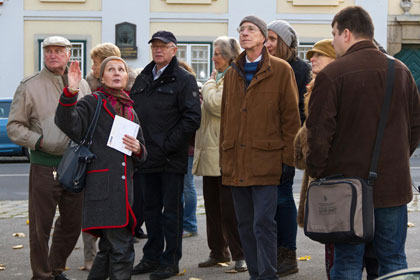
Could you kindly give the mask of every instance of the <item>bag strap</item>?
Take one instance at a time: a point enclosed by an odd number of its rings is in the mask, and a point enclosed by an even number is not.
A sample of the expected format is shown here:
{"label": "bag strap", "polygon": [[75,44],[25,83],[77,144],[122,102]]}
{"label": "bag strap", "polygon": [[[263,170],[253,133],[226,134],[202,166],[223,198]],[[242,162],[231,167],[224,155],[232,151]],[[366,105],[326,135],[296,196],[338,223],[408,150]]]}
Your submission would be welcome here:
{"label": "bag strap", "polygon": [[369,175],[367,183],[372,186],[377,178],[377,173],[376,173],[383,136],[390,107],[395,75],[394,74],[395,67],[394,66],[395,59],[387,54],[388,66],[386,80],[386,86],[384,102],[382,106],[379,124],[378,126],[375,144],[373,153],[371,161]]}
{"label": "bag strap", "polygon": [[82,146],[87,140],[87,144],[89,148],[92,143],[92,140],[94,132],[96,128],[97,122],[98,121],[102,105],[102,98],[100,94],[94,93],[93,94],[97,96],[98,99],[94,115],[90,124],[89,125],[88,129],[84,138],[81,143]]}

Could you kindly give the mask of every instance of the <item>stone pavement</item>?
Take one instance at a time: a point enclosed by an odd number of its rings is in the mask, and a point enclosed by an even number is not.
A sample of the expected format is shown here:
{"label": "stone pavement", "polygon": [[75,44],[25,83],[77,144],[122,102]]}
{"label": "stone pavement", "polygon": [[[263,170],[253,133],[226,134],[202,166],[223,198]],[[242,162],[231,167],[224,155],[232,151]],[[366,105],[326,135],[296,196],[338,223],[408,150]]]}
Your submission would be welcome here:
{"label": "stone pavement", "polygon": [[[29,279],[31,275],[29,260],[29,244],[27,220],[27,201],[0,201],[0,279],[11,280]],[[203,198],[199,196],[197,217],[199,234],[197,236],[183,239],[183,256],[180,263],[180,271],[184,274],[170,279],[177,280],[194,280],[199,279],[214,280],[218,279],[231,280],[242,280],[249,279],[248,273],[225,273],[233,267],[222,267],[198,268],[198,263],[206,259],[209,253],[206,237],[206,221],[204,213]],[[311,260],[298,262],[299,268],[299,273],[282,278],[286,280],[317,280],[326,279],[324,259],[324,245],[320,244],[309,239],[304,235],[303,230],[299,227],[297,239],[297,257],[309,256]],[[410,204],[408,221],[414,225],[408,229],[408,234],[406,246],[406,252],[409,267],[420,267],[420,246],[417,239],[420,234],[420,215],[418,201],[418,194]],[[87,279],[87,271],[82,271],[78,268],[83,265],[83,243],[81,237],[67,262],[68,271],[65,273],[72,279]],[[135,265],[142,257],[142,250],[145,240],[141,241],[135,245],[136,256]],[[132,276],[133,280],[144,280],[149,279],[149,274]],[[14,233],[24,233],[26,237],[14,237]],[[296,204],[299,198],[295,194]],[[12,249],[18,245],[21,249]]]}

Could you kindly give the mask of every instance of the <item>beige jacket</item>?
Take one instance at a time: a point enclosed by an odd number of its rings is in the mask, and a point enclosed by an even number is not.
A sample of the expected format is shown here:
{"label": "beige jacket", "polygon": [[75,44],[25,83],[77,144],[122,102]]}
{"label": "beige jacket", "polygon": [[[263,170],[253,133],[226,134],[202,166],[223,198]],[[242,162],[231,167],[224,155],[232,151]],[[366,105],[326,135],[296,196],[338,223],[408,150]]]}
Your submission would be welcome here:
{"label": "beige jacket", "polygon": [[[40,71],[22,80],[15,93],[11,106],[7,127],[7,132],[10,139],[17,144],[35,150],[36,145],[42,135],[42,151],[54,155],[62,155],[66,149],[69,139],[54,123],[55,114],[59,99],[65,85],[62,76],[53,74],[45,67]],[[91,93],[88,85],[86,81],[82,80],[79,86],[80,87],[79,98]]]}
{"label": "beige jacket", "polygon": [[202,107],[201,124],[199,129],[196,133],[195,143],[194,158],[192,173],[198,176],[220,176],[219,155],[219,140],[220,126],[221,104],[223,89],[223,84],[224,78],[222,78],[217,82],[213,79],[208,80],[204,85],[202,90],[203,102]]}

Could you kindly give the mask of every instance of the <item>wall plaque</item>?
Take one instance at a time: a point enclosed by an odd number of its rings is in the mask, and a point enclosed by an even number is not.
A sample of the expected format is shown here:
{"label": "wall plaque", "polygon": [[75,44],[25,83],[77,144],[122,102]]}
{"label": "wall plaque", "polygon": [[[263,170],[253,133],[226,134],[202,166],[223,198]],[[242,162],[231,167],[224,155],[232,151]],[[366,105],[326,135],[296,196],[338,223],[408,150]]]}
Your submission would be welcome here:
{"label": "wall plaque", "polygon": [[117,24],[115,28],[115,38],[116,44],[120,49],[122,58],[137,58],[136,34],[136,25],[131,23],[126,22],[122,22],[124,23]]}

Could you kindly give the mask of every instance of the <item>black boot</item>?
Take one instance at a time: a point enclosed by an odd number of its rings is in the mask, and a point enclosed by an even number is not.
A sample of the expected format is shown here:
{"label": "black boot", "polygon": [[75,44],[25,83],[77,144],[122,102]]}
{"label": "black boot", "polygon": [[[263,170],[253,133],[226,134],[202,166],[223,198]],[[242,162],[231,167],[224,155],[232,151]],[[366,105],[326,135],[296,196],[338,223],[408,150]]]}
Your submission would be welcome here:
{"label": "black boot", "polygon": [[278,262],[277,267],[277,273],[280,277],[295,273],[299,272],[298,271],[296,255],[296,251],[294,250],[288,250],[287,248],[283,248],[284,255],[283,256],[283,260],[282,262]]}

